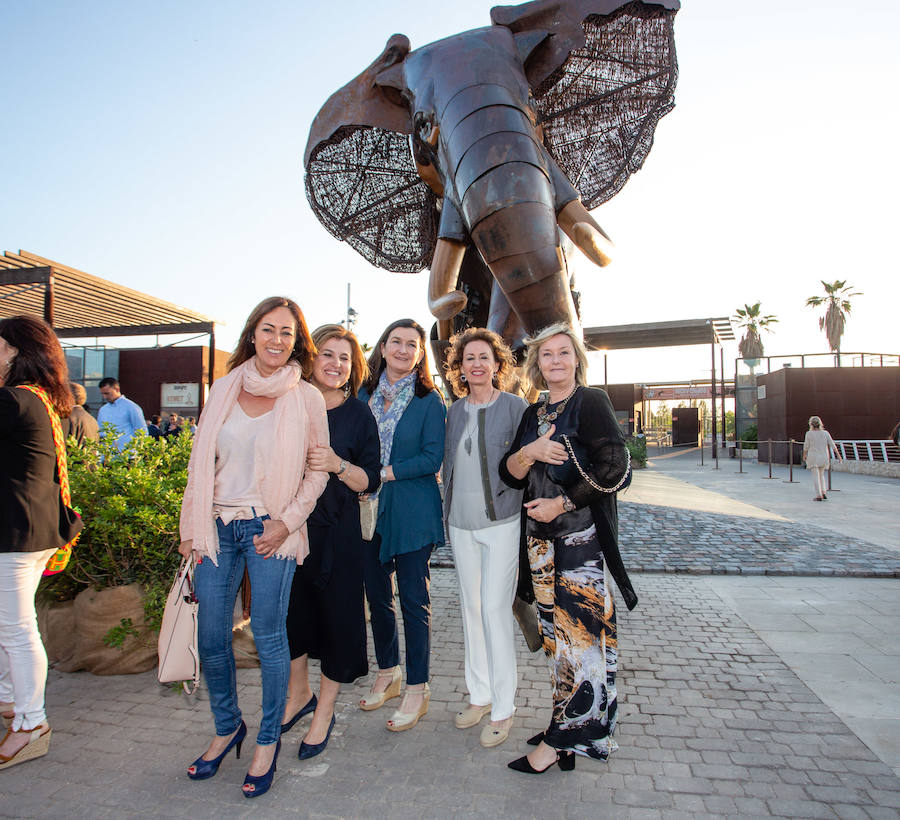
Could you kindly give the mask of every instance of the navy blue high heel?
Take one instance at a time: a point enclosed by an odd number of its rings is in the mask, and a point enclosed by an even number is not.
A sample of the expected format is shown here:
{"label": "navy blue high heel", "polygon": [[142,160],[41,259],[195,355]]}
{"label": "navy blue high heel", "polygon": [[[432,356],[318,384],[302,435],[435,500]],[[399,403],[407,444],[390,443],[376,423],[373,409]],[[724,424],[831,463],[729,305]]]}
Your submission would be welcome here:
{"label": "navy blue high heel", "polygon": [[[269,769],[265,774],[258,776],[253,776],[248,773],[245,777],[242,787],[242,792],[245,798],[252,798],[260,796],[270,789],[277,767],[277,760],[281,746],[281,741],[279,738],[276,748],[272,763]],[[253,786],[252,790],[248,790],[247,786]]]}
{"label": "navy blue high heel", "polygon": [[211,778],[216,774],[223,759],[234,746],[236,750],[236,759],[240,758],[241,747],[247,733],[247,728],[243,720],[239,728],[222,753],[212,760],[206,760],[201,756],[188,768],[187,772],[189,779],[198,780]]}
{"label": "navy blue high heel", "polygon": [[287,732],[304,716],[315,711],[317,704],[317,698],[314,693],[311,698],[288,722],[281,725],[281,733],[282,735]]}
{"label": "navy blue high heel", "polygon": [[317,744],[308,744],[302,741],[298,753],[298,759],[303,760],[313,757],[321,753],[326,747],[335,724],[335,716],[333,713],[328,731],[324,740]]}

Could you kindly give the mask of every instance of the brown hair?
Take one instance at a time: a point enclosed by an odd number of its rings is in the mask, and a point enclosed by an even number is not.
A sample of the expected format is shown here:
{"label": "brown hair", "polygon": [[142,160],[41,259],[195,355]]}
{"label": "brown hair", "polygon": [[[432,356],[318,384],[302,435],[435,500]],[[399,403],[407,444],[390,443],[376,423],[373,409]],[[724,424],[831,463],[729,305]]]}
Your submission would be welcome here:
{"label": "brown hair", "polygon": [[387,341],[393,331],[399,328],[406,328],[415,330],[418,334],[422,350],[422,355],[415,369],[417,373],[415,392],[416,396],[423,397],[436,389],[430,374],[427,349],[427,339],[424,329],[412,319],[407,318],[398,320],[390,324],[381,335],[368,359],[369,375],[364,385],[370,396],[374,391],[386,365],[380,349]]}
{"label": "brown hair", "polygon": [[10,345],[18,350],[4,381],[4,385],[10,387],[26,384],[32,384],[42,387],[49,395],[52,404],[60,416],[67,417],[72,410],[73,400],[68,381],[68,369],[62,348],[52,328],[42,319],[33,315],[18,315],[0,320],[0,336]]}
{"label": "brown hair", "polygon": [[345,340],[349,342],[351,350],[351,372],[347,383],[350,387],[350,393],[355,397],[361,384],[369,376],[368,366],[362,349],[355,334],[340,325],[334,324],[326,324],[315,329],[312,333],[312,339],[317,350],[328,341],[332,339]]}
{"label": "brown hair", "polygon": [[227,364],[227,371],[231,371],[251,358],[256,354],[253,338],[257,326],[265,315],[280,307],[286,307],[295,319],[295,339],[294,346],[288,361],[296,361],[300,366],[304,377],[309,378],[316,350],[300,307],[293,301],[285,297],[274,296],[263,300],[251,312],[240,335],[238,343]]}
{"label": "brown hair", "polygon": [[525,381],[537,390],[546,390],[547,386],[539,367],[539,351],[542,345],[550,339],[557,335],[565,335],[571,341],[576,358],[576,368],[575,373],[576,385],[587,386],[587,373],[588,363],[586,349],[582,340],[572,327],[566,323],[561,322],[547,326],[525,340],[526,354],[523,368]]}
{"label": "brown hair", "polygon": [[446,360],[446,378],[457,397],[467,396],[470,391],[469,385],[461,379],[462,361],[466,346],[471,342],[480,341],[487,343],[499,368],[495,377],[495,385],[502,390],[507,388],[515,366],[515,360],[510,349],[498,334],[485,328],[471,327],[451,337]]}

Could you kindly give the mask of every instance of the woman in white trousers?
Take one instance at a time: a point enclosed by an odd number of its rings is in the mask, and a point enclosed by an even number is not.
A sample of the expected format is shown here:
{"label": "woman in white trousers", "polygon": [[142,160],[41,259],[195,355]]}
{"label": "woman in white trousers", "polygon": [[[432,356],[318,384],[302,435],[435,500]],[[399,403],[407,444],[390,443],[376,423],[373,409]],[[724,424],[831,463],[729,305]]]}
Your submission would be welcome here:
{"label": "woman in white trousers", "polygon": [[812,474],[814,489],[813,501],[822,501],[827,499],[826,490],[825,470],[829,465],[832,453],[836,459],[841,460],[840,454],[830,434],[824,429],[821,420],[818,416],[811,416],[809,420],[809,429],[805,436],[802,455],[808,469]]}
{"label": "woman in white trousers", "polygon": [[506,741],[512,722],[517,684],[514,619],[512,613],[519,561],[522,493],[506,486],[499,478],[499,462],[513,438],[526,405],[523,399],[501,390],[514,366],[512,354],[497,334],[482,328],[471,328],[453,337],[447,360],[447,377],[459,399],[448,412],[443,471],[445,489],[444,510],[459,581],[465,648],[465,674],[470,702],[456,714],[455,725],[462,730],[479,724],[487,713],[492,718],[481,732],[481,744],[489,749]]}

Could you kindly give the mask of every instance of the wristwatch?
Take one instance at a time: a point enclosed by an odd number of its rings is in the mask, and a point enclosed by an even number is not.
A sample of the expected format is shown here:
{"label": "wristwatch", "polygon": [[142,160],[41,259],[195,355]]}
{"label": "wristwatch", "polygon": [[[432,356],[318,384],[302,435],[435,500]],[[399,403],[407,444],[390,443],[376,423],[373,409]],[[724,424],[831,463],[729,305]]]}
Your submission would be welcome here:
{"label": "wristwatch", "polygon": [[565,512],[571,512],[575,510],[576,506],[572,500],[566,495],[562,495],[562,505]]}
{"label": "wristwatch", "polygon": [[339,470],[334,474],[339,477],[348,469],[348,463],[345,459],[340,461]]}

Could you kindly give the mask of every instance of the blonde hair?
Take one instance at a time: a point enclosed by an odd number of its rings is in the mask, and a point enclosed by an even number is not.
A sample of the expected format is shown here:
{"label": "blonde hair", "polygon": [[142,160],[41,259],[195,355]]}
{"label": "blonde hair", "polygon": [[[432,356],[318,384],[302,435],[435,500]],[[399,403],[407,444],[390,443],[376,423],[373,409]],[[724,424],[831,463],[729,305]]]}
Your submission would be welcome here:
{"label": "blonde hair", "polygon": [[350,344],[351,352],[351,371],[347,382],[349,386],[351,395],[355,397],[361,384],[369,375],[368,365],[361,347],[354,333],[339,324],[326,324],[315,329],[311,335],[313,343],[317,350],[330,339],[346,340]]}
{"label": "blonde hair", "polygon": [[540,330],[535,334],[525,339],[526,351],[524,366],[524,378],[527,384],[536,390],[544,390],[548,388],[539,366],[539,352],[544,343],[555,336],[560,335],[566,336],[572,344],[576,359],[575,381],[579,386],[588,386],[586,374],[588,366],[587,351],[581,338],[569,324],[560,322],[548,326]]}
{"label": "blonde hair", "polygon": [[815,415],[810,417],[808,423],[810,429],[822,429],[823,426],[820,417]]}
{"label": "blonde hair", "polygon": [[452,336],[446,359],[446,377],[456,397],[465,397],[470,391],[469,385],[461,377],[462,359],[467,345],[475,341],[483,341],[490,347],[494,358],[499,367],[496,376],[496,387],[505,391],[515,366],[515,360],[510,349],[498,334],[485,328],[472,327]]}

